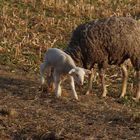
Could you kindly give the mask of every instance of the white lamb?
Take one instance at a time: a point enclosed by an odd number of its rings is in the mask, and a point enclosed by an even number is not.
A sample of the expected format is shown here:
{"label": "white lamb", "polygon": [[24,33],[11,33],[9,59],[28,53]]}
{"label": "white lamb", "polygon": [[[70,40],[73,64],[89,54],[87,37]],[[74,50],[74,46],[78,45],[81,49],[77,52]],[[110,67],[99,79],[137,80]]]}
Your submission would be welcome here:
{"label": "white lamb", "polygon": [[69,77],[71,82],[70,83],[72,90],[72,92],[76,100],[77,99],[78,101],[78,97],[75,89],[75,85],[74,81],[78,84],[83,85],[84,79],[85,74],[89,74],[90,72],[90,70],[87,70],[83,68],[77,67],[74,62],[72,58],[67,54],[61,50],[56,48],[49,48],[45,55],[44,61],[40,66],[41,81],[42,85],[45,83],[45,79],[44,76],[45,70],[54,68],[53,69],[53,75],[55,87],[55,93],[57,97],[60,97],[61,95],[61,86],[60,86],[62,81],[61,78],[62,76],[66,76]]}

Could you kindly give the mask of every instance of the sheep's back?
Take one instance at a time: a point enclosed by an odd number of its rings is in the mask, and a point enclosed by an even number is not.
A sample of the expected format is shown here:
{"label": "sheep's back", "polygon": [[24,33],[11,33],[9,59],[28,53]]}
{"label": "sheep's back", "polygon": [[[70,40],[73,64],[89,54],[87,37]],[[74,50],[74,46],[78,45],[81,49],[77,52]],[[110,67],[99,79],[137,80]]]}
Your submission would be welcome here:
{"label": "sheep's back", "polygon": [[125,17],[110,17],[112,18],[107,18],[93,21],[83,24],[77,27],[73,33],[71,40],[69,44],[68,48],[80,48],[82,58],[82,62],[91,65],[95,63],[100,63],[100,64],[104,63],[113,64],[117,64],[119,65],[124,62],[127,58],[134,57],[139,58],[140,54],[140,26],[137,22],[137,21],[131,18]]}

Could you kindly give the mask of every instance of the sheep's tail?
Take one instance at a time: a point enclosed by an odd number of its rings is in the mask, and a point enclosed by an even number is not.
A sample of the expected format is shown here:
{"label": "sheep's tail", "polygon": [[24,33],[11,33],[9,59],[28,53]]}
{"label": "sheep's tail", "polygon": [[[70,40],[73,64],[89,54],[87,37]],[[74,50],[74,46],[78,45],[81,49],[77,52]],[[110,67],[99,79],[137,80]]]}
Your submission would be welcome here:
{"label": "sheep's tail", "polygon": [[42,86],[45,82],[44,74],[47,67],[46,63],[42,63],[40,66],[40,69],[41,81]]}

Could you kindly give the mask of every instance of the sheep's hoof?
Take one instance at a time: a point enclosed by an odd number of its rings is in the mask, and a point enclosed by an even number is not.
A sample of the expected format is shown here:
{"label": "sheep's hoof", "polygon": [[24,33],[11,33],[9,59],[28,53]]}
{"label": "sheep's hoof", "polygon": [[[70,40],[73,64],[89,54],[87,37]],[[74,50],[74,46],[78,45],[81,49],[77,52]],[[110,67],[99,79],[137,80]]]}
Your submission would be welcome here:
{"label": "sheep's hoof", "polygon": [[105,98],[106,96],[107,95],[102,95],[102,98]]}
{"label": "sheep's hoof", "polygon": [[124,95],[120,95],[119,99],[120,98],[124,98]]}
{"label": "sheep's hoof", "polygon": [[140,99],[138,98],[132,97],[132,98],[135,102],[139,102]]}
{"label": "sheep's hoof", "polygon": [[44,85],[42,85],[39,87],[39,91],[44,92],[48,92],[48,88]]}
{"label": "sheep's hoof", "polygon": [[126,93],[127,92],[122,92],[120,96],[120,98],[124,98],[124,97]]}

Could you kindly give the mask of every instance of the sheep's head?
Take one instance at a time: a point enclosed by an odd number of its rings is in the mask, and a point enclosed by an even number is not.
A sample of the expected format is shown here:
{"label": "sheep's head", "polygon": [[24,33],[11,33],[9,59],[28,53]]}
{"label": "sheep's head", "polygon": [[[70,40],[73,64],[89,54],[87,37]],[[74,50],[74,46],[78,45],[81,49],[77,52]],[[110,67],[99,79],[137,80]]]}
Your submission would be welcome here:
{"label": "sheep's head", "polygon": [[72,69],[69,71],[69,74],[73,76],[76,83],[82,85],[83,85],[84,81],[84,77],[89,74],[91,73],[91,71],[83,68],[77,67]]}

